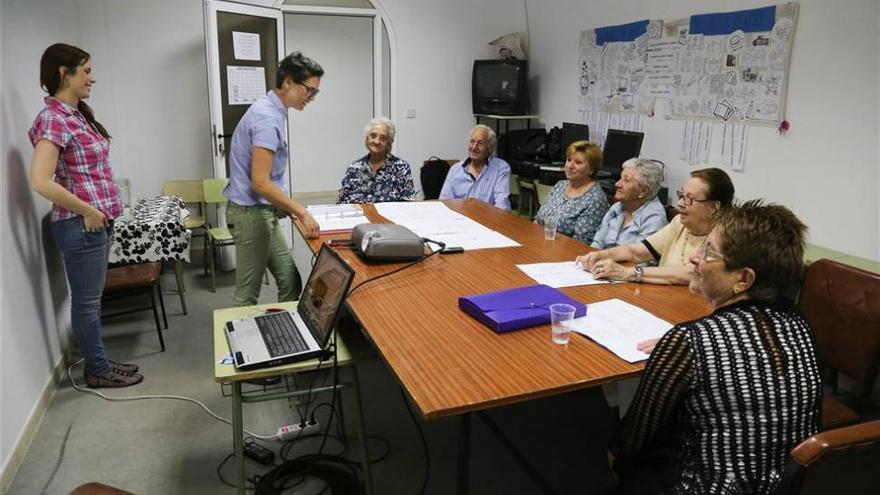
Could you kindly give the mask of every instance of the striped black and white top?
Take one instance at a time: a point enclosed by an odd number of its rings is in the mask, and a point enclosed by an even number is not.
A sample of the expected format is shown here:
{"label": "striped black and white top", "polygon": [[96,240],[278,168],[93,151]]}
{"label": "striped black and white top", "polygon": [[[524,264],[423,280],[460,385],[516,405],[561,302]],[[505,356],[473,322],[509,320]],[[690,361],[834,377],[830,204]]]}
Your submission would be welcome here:
{"label": "striped black and white top", "polygon": [[681,465],[681,477],[662,493],[747,494],[773,494],[778,484],[787,455],[793,446],[818,430],[821,396],[821,381],[817,363],[813,333],[800,313],[793,308],[746,301],[718,309],[707,317],[675,326],[657,344],[648,362],[634,401],[612,441],[611,450],[619,459],[631,463],[660,449],[673,449]]}

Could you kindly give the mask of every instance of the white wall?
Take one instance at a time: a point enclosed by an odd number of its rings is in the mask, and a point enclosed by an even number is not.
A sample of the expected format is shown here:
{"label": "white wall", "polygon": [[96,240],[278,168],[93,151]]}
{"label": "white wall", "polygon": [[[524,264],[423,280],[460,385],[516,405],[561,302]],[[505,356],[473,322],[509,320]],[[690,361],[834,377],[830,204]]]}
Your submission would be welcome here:
{"label": "white wall", "polygon": [[58,39],[80,40],[77,2],[64,3],[11,1],[3,4],[2,32],[3,38],[0,124],[3,144],[3,185],[0,206],[0,257],[3,261],[2,274],[2,344],[0,348],[0,397],[2,404],[0,431],[0,450],[4,464],[60,355],[60,336],[66,328],[55,316],[66,307],[66,288],[60,293],[54,290],[49,280],[60,281],[51,273],[60,267],[57,256],[42,242],[48,205],[29,191],[29,165],[32,151],[26,132],[43,100],[38,85],[38,60],[43,49]]}
{"label": "white wall", "polygon": [[63,266],[44,221],[51,205],[29,189],[31,147],[26,134],[45,97],[39,86],[39,59],[43,50],[54,42],[68,42],[91,52],[97,82],[90,102],[98,118],[114,136],[110,159],[116,175],[130,177],[135,196],[158,194],[163,180],[205,177],[211,173],[205,58],[201,1],[156,0],[149,2],[121,2],[109,0],[2,0],[2,83],[0,89],[2,136],[2,192],[0,198],[0,257],[3,261],[2,276],[0,371],[0,455],[4,466],[59,357],[69,329],[69,302]]}
{"label": "white wall", "polygon": [[[763,197],[790,207],[810,228],[810,243],[880,261],[880,167],[878,113],[880,102],[880,9],[876,0],[843,0],[836,2],[801,0],[790,70],[786,118],[792,125],[786,137],[778,135],[775,129],[752,127],[745,170],[731,173],[740,199]],[[536,107],[546,125],[581,120],[577,110],[579,30],[652,18],[670,20],[698,13],[721,12],[771,5],[767,0],[671,0],[664,2],[641,0],[557,0],[551,3],[529,0],[531,73],[537,78]],[[693,168],[677,158],[683,123],[655,117],[646,119],[643,155],[663,160],[671,169],[667,183],[674,191]]]}
{"label": "white wall", "polygon": [[[391,19],[396,37],[397,91],[397,115],[391,116],[398,128],[394,152],[411,163],[418,182],[418,169],[423,161],[433,155],[445,158],[465,158],[468,132],[474,124],[471,99],[471,74],[473,60],[491,56],[487,43],[502,35],[526,29],[523,0],[487,0],[478,2],[466,0],[429,1],[425,0],[378,0]],[[416,108],[416,119],[405,119],[406,108]]]}

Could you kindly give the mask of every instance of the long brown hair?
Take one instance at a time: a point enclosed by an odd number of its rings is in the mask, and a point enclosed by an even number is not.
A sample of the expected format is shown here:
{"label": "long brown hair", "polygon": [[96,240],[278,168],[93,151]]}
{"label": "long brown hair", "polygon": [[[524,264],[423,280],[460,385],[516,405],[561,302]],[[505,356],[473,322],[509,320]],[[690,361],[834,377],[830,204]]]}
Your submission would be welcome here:
{"label": "long brown hair", "polygon": [[[76,73],[78,67],[86,63],[90,58],[90,54],[77,47],[62,43],[56,43],[47,48],[42,55],[40,63],[40,78],[41,88],[53,97],[58,91],[62,81],[60,68],[65,67],[71,75]],[[94,112],[84,101],[80,99],[77,108],[95,130],[107,139],[111,137],[105,127],[95,119]]]}

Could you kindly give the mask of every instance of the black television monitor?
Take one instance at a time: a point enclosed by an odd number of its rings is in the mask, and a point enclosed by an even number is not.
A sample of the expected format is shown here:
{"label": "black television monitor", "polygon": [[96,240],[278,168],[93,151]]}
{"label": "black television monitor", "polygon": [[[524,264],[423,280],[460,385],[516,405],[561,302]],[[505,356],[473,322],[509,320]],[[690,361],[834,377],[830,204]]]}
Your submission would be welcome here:
{"label": "black television monitor", "polygon": [[566,153],[569,146],[576,141],[588,141],[590,136],[589,131],[589,125],[564,122],[563,121],[561,133],[561,148],[559,160],[564,161],[567,159]]}
{"label": "black television monitor", "polygon": [[528,114],[530,107],[528,84],[527,62],[523,60],[475,60],[473,66],[472,83],[473,114],[515,115],[523,115]]}
{"label": "black television monitor", "polygon": [[639,156],[644,136],[642,132],[629,131],[613,129],[608,129],[603,149],[603,163],[601,169],[610,174],[610,178],[615,180],[619,179],[623,163],[630,158],[634,158]]}

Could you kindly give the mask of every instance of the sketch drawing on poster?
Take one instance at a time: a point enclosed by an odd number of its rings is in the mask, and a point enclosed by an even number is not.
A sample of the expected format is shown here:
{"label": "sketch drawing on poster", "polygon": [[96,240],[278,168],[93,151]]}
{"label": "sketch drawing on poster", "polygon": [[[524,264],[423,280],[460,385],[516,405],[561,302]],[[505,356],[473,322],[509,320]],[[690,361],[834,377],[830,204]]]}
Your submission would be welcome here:
{"label": "sketch drawing on poster", "polygon": [[653,115],[656,99],[663,99],[667,104],[659,107],[669,119],[702,120],[736,124],[776,126],[784,119],[789,62],[799,7],[795,2],[741,11],[695,15],[674,21],[648,20],[581,31],[579,46],[579,109],[584,112],[635,113]]}
{"label": "sketch drawing on poster", "polygon": [[648,41],[652,36],[659,37],[662,33],[662,21],[645,20],[628,24],[585,30],[580,32],[579,68],[580,110],[594,112],[612,112],[635,113],[651,115],[654,109],[654,99],[645,83]]}
{"label": "sketch drawing on poster", "polygon": [[[796,2],[736,12],[697,15],[664,24],[664,35],[648,48],[650,54],[662,49],[667,59],[674,59],[675,74],[670,80],[656,79],[660,83],[654,90],[655,96],[668,99],[669,118],[777,126],[784,118],[789,61],[798,11]],[[678,40],[675,44],[665,43],[671,39]]]}

